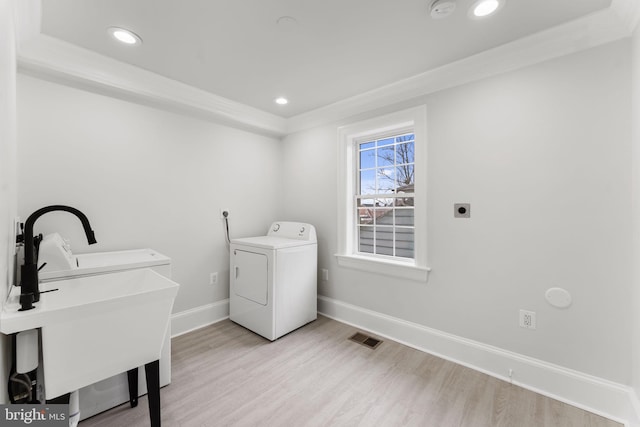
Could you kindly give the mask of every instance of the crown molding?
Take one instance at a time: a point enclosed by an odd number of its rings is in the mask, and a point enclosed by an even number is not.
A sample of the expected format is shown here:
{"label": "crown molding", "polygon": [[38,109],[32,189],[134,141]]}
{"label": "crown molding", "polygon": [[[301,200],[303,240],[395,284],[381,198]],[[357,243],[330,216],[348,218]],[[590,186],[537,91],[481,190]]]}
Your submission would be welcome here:
{"label": "crown molding", "polygon": [[25,74],[114,97],[176,112],[184,113],[261,134],[278,137],[285,135],[286,123],[284,118],[260,110],[196,88],[137,67],[124,63],[46,35],[40,33],[38,37],[23,44],[18,53],[18,71]]}
{"label": "crown molding", "polygon": [[[640,22],[640,2],[636,0],[612,0],[611,7],[564,24],[417,75],[288,119],[213,94],[42,34],[20,45],[18,53],[18,70],[23,73],[101,94],[198,117],[261,134],[278,137],[346,119],[357,115],[421,97],[437,91],[465,84],[587,49],[630,36]],[[32,16],[40,11],[33,7]]]}
{"label": "crown molding", "polygon": [[613,0],[611,7],[555,27],[446,65],[306,113],[291,117],[287,123],[287,133],[293,133],[318,126],[336,122],[356,115],[420,97],[441,90],[472,82],[601,45],[630,36],[637,22],[640,7],[637,0]]}
{"label": "crown molding", "polygon": [[610,8],[617,16],[620,20],[628,34],[631,35],[637,27],[640,20],[640,3],[636,0],[612,0]]}
{"label": "crown molding", "polygon": [[17,40],[18,48],[27,41],[39,35],[41,31],[41,0],[11,0],[16,26]]}

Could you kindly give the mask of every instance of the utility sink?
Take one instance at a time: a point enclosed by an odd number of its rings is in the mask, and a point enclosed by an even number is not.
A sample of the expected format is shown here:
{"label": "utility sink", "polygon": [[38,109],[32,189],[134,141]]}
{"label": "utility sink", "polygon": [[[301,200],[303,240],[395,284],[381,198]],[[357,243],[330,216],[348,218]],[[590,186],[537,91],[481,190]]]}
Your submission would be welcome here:
{"label": "utility sink", "polygon": [[19,311],[20,288],[14,286],[0,315],[0,333],[9,334],[41,327],[45,398],[51,399],[159,359],[174,300],[179,288],[178,284],[148,268],[40,283],[41,298],[33,310]]}
{"label": "utility sink", "polygon": [[161,266],[170,264],[170,258],[152,249],[138,249],[117,251],[76,254],[72,253],[70,246],[58,233],[52,233],[44,236],[39,248],[39,279],[44,282],[75,277],[108,273],[130,269]]}

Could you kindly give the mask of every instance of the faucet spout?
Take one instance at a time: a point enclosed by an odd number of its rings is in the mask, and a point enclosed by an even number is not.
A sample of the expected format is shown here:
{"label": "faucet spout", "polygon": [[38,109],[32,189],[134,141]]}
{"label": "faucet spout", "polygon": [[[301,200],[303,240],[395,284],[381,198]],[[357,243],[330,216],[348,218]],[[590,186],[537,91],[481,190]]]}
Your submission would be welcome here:
{"label": "faucet spout", "polygon": [[69,206],[59,205],[52,205],[40,209],[31,214],[27,219],[24,226],[24,240],[25,262],[21,269],[21,275],[22,279],[21,286],[21,295],[20,300],[21,306],[21,310],[27,310],[33,308],[33,302],[38,302],[40,297],[39,286],[37,259],[34,241],[34,224],[39,217],[49,212],[56,211],[64,211],[75,215],[81,222],[83,227],[89,244],[97,243],[93,230],[91,228],[88,218],[79,210]]}

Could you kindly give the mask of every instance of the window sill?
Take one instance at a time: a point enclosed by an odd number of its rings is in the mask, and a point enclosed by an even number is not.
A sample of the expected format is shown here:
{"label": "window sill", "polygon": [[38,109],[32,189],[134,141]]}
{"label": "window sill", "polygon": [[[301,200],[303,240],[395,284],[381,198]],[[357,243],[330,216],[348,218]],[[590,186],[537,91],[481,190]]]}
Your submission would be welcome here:
{"label": "window sill", "polygon": [[420,267],[403,262],[378,259],[373,259],[366,257],[354,255],[347,255],[335,254],[339,266],[395,277],[421,282],[427,282],[429,273],[432,269],[428,267]]}

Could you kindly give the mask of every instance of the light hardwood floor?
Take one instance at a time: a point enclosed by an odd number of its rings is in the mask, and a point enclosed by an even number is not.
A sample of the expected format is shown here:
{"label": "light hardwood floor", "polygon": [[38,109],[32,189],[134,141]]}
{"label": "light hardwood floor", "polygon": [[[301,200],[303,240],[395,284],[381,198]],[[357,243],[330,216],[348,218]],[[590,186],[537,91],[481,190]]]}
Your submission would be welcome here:
{"label": "light hardwood floor", "polygon": [[[176,338],[172,342],[172,383],[161,391],[163,427],[204,426],[430,426],[508,427],[545,426],[621,426],[614,422],[464,367],[387,340],[374,350],[347,340],[357,329],[324,317],[272,343],[227,320]],[[149,425],[147,399],[140,398],[139,407],[132,409],[126,404],[83,421],[79,427],[140,427]]]}

